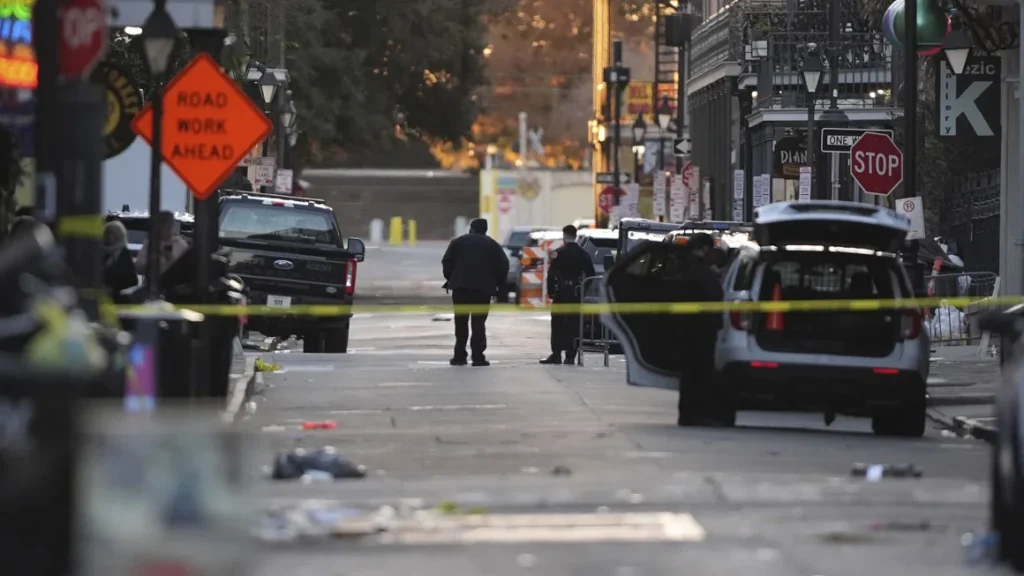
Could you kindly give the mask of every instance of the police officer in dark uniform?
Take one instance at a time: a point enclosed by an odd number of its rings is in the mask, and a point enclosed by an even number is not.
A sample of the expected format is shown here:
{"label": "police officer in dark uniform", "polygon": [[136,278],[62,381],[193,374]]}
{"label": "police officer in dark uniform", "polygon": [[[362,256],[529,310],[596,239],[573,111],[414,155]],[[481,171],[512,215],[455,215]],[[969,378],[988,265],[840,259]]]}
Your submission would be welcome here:
{"label": "police officer in dark uniform", "polygon": [[[549,256],[550,262],[547,279],[547,290],[552,299],[553,304],[581,303],[582,279],[597,275],[590,255],[577,244],[577,228],[570,224],[563,228],[563,246],[553,251]],[[543,364],[563,364],[562,353],[565,352],[564,364],[575,364],[579,334],[579,316],[575,314],[551,313],[551,355],[539,362]]]}
{"label": "police officer in dark uniform", "polygon": [[[687,339],[681,351],[684,359],[680,383],[678,407],[678,426],[707,425],[733,425],[735,421],[735,408],[725,383],[714,382],[714,358],[716,341],[722,325],[722,311],[717,312],[686,315],[683,320],[688,325],[686,331]],[[722,302],[724,298],[720,274],[710,262],[714,255],[714,240],[709,234],[694,234],[688,241],[687,273],[680,294],[681,300],[689,302]]]}

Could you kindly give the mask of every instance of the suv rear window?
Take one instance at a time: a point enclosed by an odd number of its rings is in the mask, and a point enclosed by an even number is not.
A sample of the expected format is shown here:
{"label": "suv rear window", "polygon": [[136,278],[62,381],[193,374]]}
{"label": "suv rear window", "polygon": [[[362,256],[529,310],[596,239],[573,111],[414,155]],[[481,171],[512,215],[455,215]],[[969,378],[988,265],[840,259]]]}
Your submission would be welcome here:
{"label": "suv rear window", "polygon": [[220,237],[226,239],[277,240],[296,242],[340,245],[339,232],[330,213],[326,211],[283,206],[270,206],[261,204],[238,202],[225,203],[222,209],[220,225]]}
{"label": "suv rear window", "polygon": [[894,263],[885,258],[869,257],[851,258],[838,255],[834,257],[816,255],[801,257],[785,257],[770,263],[766,269],[761,290],[761,299],[770,299],[775,285],[780,285],[782,300],[848,299],[894,298],[894,286],[899,286],[891,267]]}

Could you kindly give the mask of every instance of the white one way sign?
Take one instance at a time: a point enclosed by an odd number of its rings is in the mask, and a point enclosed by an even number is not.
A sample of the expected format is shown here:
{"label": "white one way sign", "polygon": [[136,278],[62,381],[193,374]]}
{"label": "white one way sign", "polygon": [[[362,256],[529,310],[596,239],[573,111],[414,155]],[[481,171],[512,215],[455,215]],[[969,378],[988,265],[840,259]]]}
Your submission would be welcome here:
{"label": "white one way sign", "polygon": [[849,153],[852,148],[861,137],[868,133],[886,134],[891,138],[893,135],[893,131],[888,129],[860,128],[823,128],[821,131],[821,151],[827,153]]}

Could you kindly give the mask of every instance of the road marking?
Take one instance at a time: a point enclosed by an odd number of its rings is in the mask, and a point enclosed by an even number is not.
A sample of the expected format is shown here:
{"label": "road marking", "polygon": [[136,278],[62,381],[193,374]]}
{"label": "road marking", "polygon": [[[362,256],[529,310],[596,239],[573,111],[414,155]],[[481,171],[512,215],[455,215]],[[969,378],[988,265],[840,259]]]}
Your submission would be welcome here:
{"label": "road marking", "polygon": [[948,382],[948,380],[944,378],[938,377],[929,376],[927,380],[927,384],[940,384]]}
{"label": "road marking", "polygon": [[707,533],[691,514],[662,512],[630,514],[500,514],[445,518],[431,518],[429,523],[412,523],[397,527],[393,534],[397,543],[413,545],[485,543],[652,542],[700,542],[706,538]]}
{"label": "road marking", "polygon": [[414,411],[434,411],[457,410],[493,409],[505,409],[509,406],[502,404],[481,404],[477,405],[463,405],[413,406],[408,407],[407,410]]}
{"label": "road marking", "polygon": [[337,370],[337,367],[333,365],[308,365],[299,364],[295,365],[282,366],[280,370],[274,372],[280,374],[291,372],[333,372]]}
{"label": "road marking", "polygon": [[387,382],[383,383],[378,383],[377,386],[386,388],[391,387],[409,387],[428,386],[432,386],[434,383],[426,382]]}

